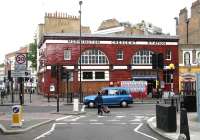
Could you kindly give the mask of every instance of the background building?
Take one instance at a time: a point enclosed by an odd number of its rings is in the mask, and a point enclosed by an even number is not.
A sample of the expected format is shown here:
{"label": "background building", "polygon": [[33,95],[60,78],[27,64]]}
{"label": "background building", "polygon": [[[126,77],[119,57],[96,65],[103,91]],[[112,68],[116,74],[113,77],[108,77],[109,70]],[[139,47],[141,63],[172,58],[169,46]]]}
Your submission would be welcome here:
{"label": "background building", "polygon": [[[80,21],[79,17],[74,16],[70,15],[65,14],[67,13],[62,13],[57,12],[53,13],[45,13],[44,22],[44,23],[39,24],[38,35],[38,39],[40,40],[44,33],[79,33],[80,27]],[[90,27],[86,26],[82,26],[81,28],[83,33],[91,33]]]}
{"label": "background building", "polygon": [[101,24],[96,32],[93,33],[98,34],[107,34],[124,35],[150,35],[155,34],[159,35],[163,34],[162,31],[162,29],[153,25],[153,24],[143,21],[140,23],[133,25],[131,23],[127,22],[119,22],[118,20],[114,19],[107,19],[109,20],[104,20]]}
{"label": "background building", "polygon": [[200,1],[198,0],[192,4],[191,11],[191,15],[190,19],[188,16],[188,12],[186,8],[180,10],[178,23],[177,24],[177,33],[179,36],[179,62],[180,82],[180,91],[183,91],[184,93],[191,94],[195,93],[196,89],[196,82],[195,73],[200,72],[200,66],[199,68],[200,62],[200,15],[199,11],[200,7]]}

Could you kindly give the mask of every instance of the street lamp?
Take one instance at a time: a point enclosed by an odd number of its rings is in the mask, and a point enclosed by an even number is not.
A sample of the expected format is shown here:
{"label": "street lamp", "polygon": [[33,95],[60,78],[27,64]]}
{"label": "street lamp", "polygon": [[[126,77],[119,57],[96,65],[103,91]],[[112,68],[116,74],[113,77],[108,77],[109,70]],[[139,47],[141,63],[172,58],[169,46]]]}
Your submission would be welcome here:
{"label": "street lamp", "polygon": [[79,9],[80,19],[80,30],[79,43],[80,43],[79,46],[80,47],[79,50],[80,50],[79,55],[80,61],[79,62],[80,68],[79,66],[80,70],[80,74],[79,79],[80,77],[79,84],[80,82],[79,88],[80,98],[80,102],[82,102],[83,95],[82,92],[82,83],[81,79],[82,81],[81,77],[82,73],[81,75],[81,62],[82,64],[81,60],[82,62],[81,55],[81,45],[82,41],[81,43],[82,37],[81,38],[82,33],[81,35],[82,32],[81,27],[81,6],[83,2],[81,1],[79,1],[80,11]]}

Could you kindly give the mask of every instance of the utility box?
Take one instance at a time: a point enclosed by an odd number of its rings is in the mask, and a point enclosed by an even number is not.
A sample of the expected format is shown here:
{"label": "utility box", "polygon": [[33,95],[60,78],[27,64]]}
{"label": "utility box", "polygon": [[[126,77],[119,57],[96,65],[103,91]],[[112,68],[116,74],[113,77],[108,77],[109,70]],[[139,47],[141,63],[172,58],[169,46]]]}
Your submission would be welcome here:
{"label": "utility box", "polygon": [[177,123],[176,112],[176,108],[175,106],[167,105],[156,105],[156,118],[157,128],[161,129],[167,132],[176,132],[177,128]]}
{"label": "utility box", "polygon": [[21,127],[22,125],[22,106],[20,105],[14,105],[16,106],[12,106],[12,126],[15,127]]}

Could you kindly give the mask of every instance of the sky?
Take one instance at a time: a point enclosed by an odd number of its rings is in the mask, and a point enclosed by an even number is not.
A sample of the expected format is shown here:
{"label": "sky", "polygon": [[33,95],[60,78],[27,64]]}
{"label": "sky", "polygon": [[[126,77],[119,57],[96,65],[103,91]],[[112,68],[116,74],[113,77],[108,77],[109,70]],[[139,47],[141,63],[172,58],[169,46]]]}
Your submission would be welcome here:
{"label": "sky", "polygon": [[[90,26],[92,32],[96,31],[99,26],[103,20],[114,18],[121,22],[125,22],[127,21],[134,24],[138,23],[144,20],[151,23],[156,26],[161,27],[164,33],[170,33],[171,35],[175,35],[175,22],[174,17],[178,17],[180,10],[186,7],[190,13],[191,3],[197,0],[83,0],[82,9],[82,26]],[[5,54],[15,51],[19,50],[20,47],[23,47],[32,42],[33,42],[34,36],[37,32],[38,24],[44,23],[44,18],[45,12],[63,12],[69,15],[79,16],[79,0],[0,0],[0,40],[1,44],[0,49],[0,63],[4,63]]]}

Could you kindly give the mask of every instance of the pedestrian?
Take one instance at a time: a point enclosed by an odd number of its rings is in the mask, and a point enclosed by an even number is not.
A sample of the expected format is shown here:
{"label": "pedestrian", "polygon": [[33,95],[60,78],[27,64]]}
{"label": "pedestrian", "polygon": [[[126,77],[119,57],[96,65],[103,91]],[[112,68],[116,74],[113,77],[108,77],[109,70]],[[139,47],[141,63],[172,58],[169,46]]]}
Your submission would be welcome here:
{"label": "pedestrian", "polygon": [[98,115],[102,115],[103,113],[102,109],[103,101],[102,95],[101,91],[98,91],[98,94],[96,98],[95,97],[95,102],[98,108]]}

